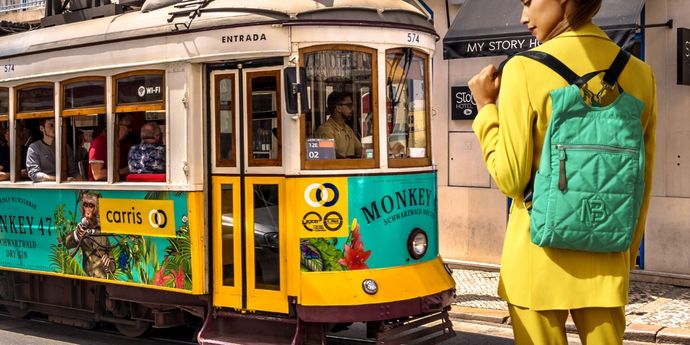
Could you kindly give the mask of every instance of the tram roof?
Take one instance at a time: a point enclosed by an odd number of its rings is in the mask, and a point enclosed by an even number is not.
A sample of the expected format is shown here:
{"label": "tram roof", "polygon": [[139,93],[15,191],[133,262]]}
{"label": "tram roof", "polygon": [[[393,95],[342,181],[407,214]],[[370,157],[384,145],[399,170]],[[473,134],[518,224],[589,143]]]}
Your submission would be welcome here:
{"label": "tram roof", "polygon": [[298,25],[333,25],[395,27],[423,30],[435,34],[430,14],[412,0],[405,1],[395,0],[263,0],[257,1],[235,0],[212,0],[201,11],[201,15],[193,20],[189,28],[183,26],[189,19],[187,15],[178,16],[168,23],[172,11],[178,10],[173,4],[147,12],[133,11],[111,16],[54,26],[6,36],[0,38],[0,59],[47,51],[74,48],[81,46],[120,41],[136,38],[162,36],[227,27],[227,28],[267,24]]}

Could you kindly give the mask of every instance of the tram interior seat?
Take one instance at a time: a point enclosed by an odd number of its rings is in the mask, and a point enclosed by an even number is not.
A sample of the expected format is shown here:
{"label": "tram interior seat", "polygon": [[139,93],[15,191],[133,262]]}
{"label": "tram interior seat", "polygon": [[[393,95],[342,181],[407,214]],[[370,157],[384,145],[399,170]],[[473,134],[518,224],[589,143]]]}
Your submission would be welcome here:
{"label": "tram interior seat", "polygon": [[166,180],[166,174],[162,173],[154,174],[155,173],[149,174],[136,174],[130,173],[132,174],[128,174],[125,180],[128,182],[165,182]]}
{"label": "tram interior seat", "polygon": [[88,160],[79,160],[77,163],[79,175],[80,175],[82,181],[88,181],[89,177],[87,168],[88,170],[90,168]]}

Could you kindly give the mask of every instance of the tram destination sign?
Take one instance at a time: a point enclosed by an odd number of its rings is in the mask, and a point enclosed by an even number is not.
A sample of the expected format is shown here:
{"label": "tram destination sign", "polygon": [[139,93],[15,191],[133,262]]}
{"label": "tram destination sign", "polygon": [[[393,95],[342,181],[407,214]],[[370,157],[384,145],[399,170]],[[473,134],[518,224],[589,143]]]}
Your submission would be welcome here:
{"label": "tram destination sign", "polygon": [[311,139],[307,139],[307,160],[328,160],[335,159],[335,139],[325,139],[313,138]]}
{"label": "tram destination sign", "polygon": [[478,110],[474,99],[468,86],[453,86],[451,89],[451,120],[473,120],[477,116]]}

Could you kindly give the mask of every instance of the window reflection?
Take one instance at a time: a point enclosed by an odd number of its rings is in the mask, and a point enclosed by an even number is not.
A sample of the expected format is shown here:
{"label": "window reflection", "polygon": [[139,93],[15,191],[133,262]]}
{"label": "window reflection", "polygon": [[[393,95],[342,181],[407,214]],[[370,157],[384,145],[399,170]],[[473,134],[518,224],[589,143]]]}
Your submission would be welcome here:
{"label": "window reflection", "polygon": [[253,226],[254,232],[255,264],[255,286],[260,289],[280,290],[280,278],[279,221],[279,190],[278,185],[254,185],[254,222]]}
{"label": "window reflection", "polygon": [[7,88],[0,88],[0,115],[8,115],[9,107],[9,92]]}
{"label": "window reflection", "polygon": [[428,158],[427,115],[426,74],[427,56],[408,48],[387,51],[386,58],[386,118],[388,141],[388,151],[389,159],[412,158]]}
{"label": "window reflection", "polygon": [[234,118],[233,114],[234,106],[234,76],[228,75],[216,76],[216,97],[217,101],[216,106],[217,107],[216,124],[217,138],[218,146],[216,147],[218,160],[217,165],[222,166],[234,166]]}

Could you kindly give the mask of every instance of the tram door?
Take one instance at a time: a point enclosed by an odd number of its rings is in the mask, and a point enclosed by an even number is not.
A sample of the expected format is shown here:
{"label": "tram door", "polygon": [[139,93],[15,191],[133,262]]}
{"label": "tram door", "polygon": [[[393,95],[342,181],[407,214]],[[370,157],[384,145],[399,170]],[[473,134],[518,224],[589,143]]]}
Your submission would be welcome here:
{"label": "tram door", "polygon": [[285,235],[285,179],[280,174],[282,164],[280,116],[281,69],[241,69],[216,71],[210,74],[211,112],[212,193],[213,269],[214,305],[242,310],[287,313]]}

